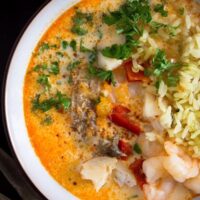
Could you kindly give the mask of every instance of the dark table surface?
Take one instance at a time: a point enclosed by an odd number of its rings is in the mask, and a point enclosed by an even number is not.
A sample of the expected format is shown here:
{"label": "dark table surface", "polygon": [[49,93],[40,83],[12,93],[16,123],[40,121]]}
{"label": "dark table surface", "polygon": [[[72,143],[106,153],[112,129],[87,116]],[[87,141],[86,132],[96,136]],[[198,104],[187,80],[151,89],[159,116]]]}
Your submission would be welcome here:
{"label": "dark table surface", "polygon": [[[46,1],[44,0],[4,0],[0,2],[0,83],[2,87],[3,76],[7,61],[12,48],[15,42],[21,31],[33,15]],[[0,193],[8,197],[13,200],[20,200],[20,197],[12,185],[8,182],[0,170]],[[2,116],[0,116],[0,148],[13,157],[10,149],[6,139],[6,135],[5,131],[3,127]],[[0,195],[0,200],[3,198]],[[2,101],[2,97],[1,100]]]}

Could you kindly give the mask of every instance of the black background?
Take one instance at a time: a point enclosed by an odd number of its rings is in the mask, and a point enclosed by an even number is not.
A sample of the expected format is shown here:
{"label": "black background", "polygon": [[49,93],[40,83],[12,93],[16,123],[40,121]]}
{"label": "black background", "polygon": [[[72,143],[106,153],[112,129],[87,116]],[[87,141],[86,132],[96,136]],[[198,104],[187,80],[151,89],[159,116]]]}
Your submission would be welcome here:
{"label": "black background", "polygon": [[[0,3],[0,84],[2,89],[3,74],[5,70],[9,55],[13,47],[15,42],[23,28],[31,18],[36,11],[47,1],[43,0],[1,0]],[[13,200],[21,200],[17,193],[4,177],[0,171],[0,193],[2,193],[8,197]],[[2,115],[0,121],[0,148],[2,148],[11,155],[11,150],[10,152],[9,146],[7,142],[4,129],[3,130]],[[2,97],[1,99],[1,106],[2,104]]]}

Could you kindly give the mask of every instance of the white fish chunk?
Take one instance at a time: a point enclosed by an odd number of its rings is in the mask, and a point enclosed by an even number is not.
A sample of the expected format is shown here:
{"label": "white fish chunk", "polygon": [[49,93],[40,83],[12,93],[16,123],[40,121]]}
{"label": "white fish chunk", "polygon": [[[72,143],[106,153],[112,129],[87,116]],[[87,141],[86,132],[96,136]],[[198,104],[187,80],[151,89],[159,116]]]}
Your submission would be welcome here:
{"label": "white fish chunk", "polygon": [[117,159],[116,158],[104,157],[96,157],[82,164],[81,173],[83,179],[91,180],[93,183],[95,187],[96,191],[99,191],[101,188],[106,182],[109,176],[116,167],[117,161]]}

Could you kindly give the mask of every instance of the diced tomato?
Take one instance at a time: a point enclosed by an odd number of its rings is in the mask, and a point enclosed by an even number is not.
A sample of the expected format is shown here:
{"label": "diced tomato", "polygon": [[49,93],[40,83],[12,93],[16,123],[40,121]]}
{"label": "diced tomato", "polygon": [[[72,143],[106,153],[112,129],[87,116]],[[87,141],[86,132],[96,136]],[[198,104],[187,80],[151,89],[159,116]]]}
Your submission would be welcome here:
{"label": "diced tomato", "polygon": [[118,145],[118,147],[120,151],[128,156],[132,155],[133,152],[132,147],[131,145],[123,140],[119,140]]}
{"label": "diced tomato", "polygon": [[139,81],[148,83],[150,80],[149,78],[145,76],[143,71],[140,71],[136,73],[132,71],[132,61],[128,61],[123,64],[123,65],[125,69],[126,73],[126,75],[128,82],[134,82]]}
{"label": "diced tomato", "polygon": [[125,115],[124,114],[112,113],[109,117],[110,120],[117,125],[122,127],[132,132],[137,135],[139,135],[141,132],[141,128],[140,128],[139,124],[132,120],[131,120]]}
{"label": "diced tomato", "polygon": [[116,105],[113,109],[113,111],[111,112],[118,114],[125,114],[130,112],[130,108],[129,110],[127,107],[120,105]]}
{"label": "diced tomato", "polygon": [[145,160],[141,159],[136,159],[129,167],[132,172],[134,175],[136,179],[137,183],[140,187],[142,189],[144,184],[148,183],[146,181],[146,177],[142,170],[143,161]]}

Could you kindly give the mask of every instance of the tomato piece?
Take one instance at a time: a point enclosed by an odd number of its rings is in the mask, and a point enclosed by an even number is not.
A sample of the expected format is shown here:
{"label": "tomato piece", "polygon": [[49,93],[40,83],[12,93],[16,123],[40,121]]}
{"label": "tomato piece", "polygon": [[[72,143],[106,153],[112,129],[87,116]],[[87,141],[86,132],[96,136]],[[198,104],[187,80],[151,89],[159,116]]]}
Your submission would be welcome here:
{"label": "tomato piece", "polygon": [[132,61],[128,61],[123,64],[123,65],[125,69],[126,73],[126,75],[128,82],[134,82],[139,81],[148,83],[149,81],[150,83],[150,79],[144,75],[144,72],[142,71],[137,72],[137,73],[132,71]]}
{"label": "tomato piece", "polygon": [[119,140],[118,145],[118,147],[120,151],[128,156],[132,155],[133,153],[132,146],[128,143],[123,140]]}
{"label": "tomato piece", "polygon": [[142,170],[142,166],[144,161],[143,159],[136,159],[129,167],[129,168],[132,172],[134,175],[136,179],[137,183],[142,190],[143,186],[143,185],[147,183],[146,181],[146,177]]}
{"label": "tomato piece", "polygon": [[137,135],[138,135],[142,132],[140,127],[139,124],[134,121],[129,119],[126,115],[118,113],[112,113],[109,117],[110,120],[117,125],[122,127],[132,132]]}

